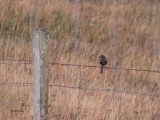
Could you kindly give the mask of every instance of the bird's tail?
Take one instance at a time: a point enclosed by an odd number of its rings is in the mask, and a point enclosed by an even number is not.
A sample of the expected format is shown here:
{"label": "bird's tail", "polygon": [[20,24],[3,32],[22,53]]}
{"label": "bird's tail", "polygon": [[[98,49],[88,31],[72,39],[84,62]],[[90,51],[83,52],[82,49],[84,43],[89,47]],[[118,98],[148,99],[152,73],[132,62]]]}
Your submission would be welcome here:
{"label": "bird's tail", "polygon": [[101,68],[101,73],[103,73],[103,65]]}

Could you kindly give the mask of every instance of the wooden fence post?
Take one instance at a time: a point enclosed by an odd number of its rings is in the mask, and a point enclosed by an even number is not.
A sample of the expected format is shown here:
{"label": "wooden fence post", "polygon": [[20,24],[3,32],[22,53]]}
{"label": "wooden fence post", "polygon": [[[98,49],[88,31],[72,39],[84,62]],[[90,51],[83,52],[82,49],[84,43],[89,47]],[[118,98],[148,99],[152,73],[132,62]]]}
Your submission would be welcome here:
{"label": "wooden fence post", "polygon": [[33,85],[33,120],[47,120],[48,108],[48,58],[49,54],[48,49],[49,33],[47,29],[36,28],[34,32],[33,43]]}

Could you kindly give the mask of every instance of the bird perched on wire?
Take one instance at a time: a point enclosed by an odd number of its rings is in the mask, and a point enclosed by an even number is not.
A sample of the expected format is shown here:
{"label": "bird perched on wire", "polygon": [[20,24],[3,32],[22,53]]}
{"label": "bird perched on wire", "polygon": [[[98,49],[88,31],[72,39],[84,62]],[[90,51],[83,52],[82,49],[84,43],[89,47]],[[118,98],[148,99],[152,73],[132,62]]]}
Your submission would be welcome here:
{"label": "bird perched on wire", "polygon": [[104,55],[100,55],[102,56],[99,56],[99,62],[101,66],[101,73],[103,73],[103,68],[106,64],[107,65],[108,62],[105,56]]}

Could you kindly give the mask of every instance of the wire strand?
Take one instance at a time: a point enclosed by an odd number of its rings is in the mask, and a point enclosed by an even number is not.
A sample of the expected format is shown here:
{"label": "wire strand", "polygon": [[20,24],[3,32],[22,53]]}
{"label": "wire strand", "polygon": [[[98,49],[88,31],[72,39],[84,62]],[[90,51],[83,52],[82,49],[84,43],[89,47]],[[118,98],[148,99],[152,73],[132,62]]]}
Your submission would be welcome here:
{"label": "wire strand", "polygon": [[[142,69],[127,68],[113,67],[102,67],[105,69],[111,69],[120,70],[135,71],[147,72],[160,73],[160,71],[156,70]],[[66,66],[81,67],[97,68],[100,68],[100,66],[90,65],[74,64],[62,63],[53,62],[49,62],[49,64],[56,65]],[[10,62],[17,62],[21,62],[21,64],[30,64],[34,63],[30,60],[25,60],[11,59],[0,59],[2,61],[11,61],[9,62],[2,62],[0,64],[11,64]]]}
{"label": "wire strand", "polygon": [[[58,106],[48,105],[49,108],[66,109],[70,109],[85,110],[95,111],[110,112],[119,113],[119,112],[123,114],[135,114],[133,113],[139,114],[137,113],[142,114],[151,114],[153,113],[145,112],[136,112],[138,111],[132,112],[126,112],[122,111],[124,112],[109,109],[95,108],[84,108],[76,107],[62,106]],[[17,103],[1,102],[0,101],[0,105],[5,105],[20,106],[31,107],[34,105],[31,104]]]}
{"label": "wire strand", "polygon": [[[131,70],[135,71],[139,71],[150,72],[160,73],[160,71],[156,70],[153,70],[141,69],[127,68],[113,67],[104,67],[102,68],[108,69],[113,69],[120,70],[124,70],[133,71]],[[74,64],[67,64],[59,63],[49,62],[50,64],[57,65],[67,66],[71,66],[84,67],[90,67],[97,68],[101,68],[100,66],[88,65]]]}
{"label": "wire strand", "polygon": [[154,94],[150,94],[137,92],[125,91],[113,89],[108,89],[110,88],[105,89],[101,89],[87,88],[80,87],[68,86],[54,85],[48,85],[50,86],[59,87],[73,89],[79,89],[93,91],[97,91],[101,92],[99,91],[104,92],[111,92],[120,93],[133,94],[137,95],[137,94],[141,95],[148,96],[160,97],[160,95]]}
{"label": "wire strand", "polygon": [[[151,96],[156,97],[160,97],[160,95],[158,94],[152,94],[137,92],[138,91],[133,92],[129,91],[125,91],[113,89],[108,88],[104,89],[100,89],[90,88],[77,87],[73,86],[66,86],[51,84],[50,84],[47,86],[51,87],[67,88],[68,89],[78,89],[92,91],[107,92],[122,93],[131,94],[138,95]],[[27,83],[24,82],[20,83],[1,83],[0,86],[33,86],[33,83]]]}
{"label": "wire strand", "polygon": [[52,107],[62,109],[71,109],[84,110],[96,111],[107,112],[111,112],[125,114],[136,114],[134,113],[139,114],[151,114],[152,116],[152,113],[146,112],[136,112],[138,111],[132,112],[127,112],[123,111],[123,112],[109,109],[95,108],[82,108],[76,107],[62,106],[51,106],[51,105],[48,107]]}
{"label": "wire strand", "polygon": [[32,86],[32,83],[27,83],[21,82],[23,83],[0,83],[0,86]]}

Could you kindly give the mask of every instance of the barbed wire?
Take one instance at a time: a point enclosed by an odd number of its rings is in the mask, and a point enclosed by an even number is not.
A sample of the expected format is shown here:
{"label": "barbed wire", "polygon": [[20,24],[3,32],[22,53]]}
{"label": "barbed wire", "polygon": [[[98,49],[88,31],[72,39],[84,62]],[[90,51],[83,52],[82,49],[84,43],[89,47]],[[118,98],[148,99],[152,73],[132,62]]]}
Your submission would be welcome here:
{"label": "barbed wire", "polygon": [[93,91],[106,92],[111,92],[120,93],[133,94],[137,95],[137,94],[141,95],[148,96],[160,97],[160,95],[154,94],[150,94],[137,92],[125,91],[113,89],[108,88],[106,89],[101,89],[87,88],[80,87],[68,86],[54,85],[48,85],[50,86],[59,87],[73,89],[79,89]]}
{"label": "barbed wire", "polygon": [[[27,120],[25,119],[31,117],[32,119],[33,115],[23,115],[20,117],[16,115],[15,118],[21,120]],[[5,115],[5,119],[9,120],[10,119],[12,119],[10,118],[14,119],[13,115],[12,117],[6,117]],[[8,118],[8,119],[7,119],[7,118]]]}
{"label": "barbed wire", "polygon": [[[150,115],[154,116],[156,115],[160,116],[159,115],[156,111],[155,115],[153,112],[143,112],[133,111],[129,112],[123,111],[118,111],[109,109],[95,108],[86,108],[76,107],[62,106],[48,105],[49,108],[64,109],[71,109],[84,110],[95,111],[106,112],[115,113],[126,114],[124,115],[129,114],[134,114],[138,115],[139,114]],[[32,104],[18,103],[1,102],[0,101],[0,105],[11,105],[25,107],[23,106],[28,107],[33,107],[33,106]],[[24,112],[24,110],[20,109],[18,110],[11,110],[11,112]],[[32,115],[28,115],[26,116],[22,116],[22,118],[31,117],[32,117]],[[49,116],[51,115],[46,115]]]}
{"label": "barbed wire", "polygon": [[14,83],[0,83],[0,86],[32,86],[32,83],[27,83],[23,82],[19,83],[18,82]]}
{"label": "barbed wire", "polygon": [[22,59],[24,60],[20,59],[8,59],[4,58],[6,59],[0,59],[1,61],[5,61],[18,62],[33,62],[30,60],[26,60]]}
{"label": "barbed wire", "polygon": [[0,105],[8,105],[12,106],[10,105],[15,106],[23,106],[21,107],[25,106],[28,107],[26,106],[31,107],[33,105],[29,104],[21,103],[7,102],[0,102]]}
{"label": "barbed wire", "polygon": [[[70,109],[85,110],[94,111],[109,112],[119,113],[126,114],[152,114],[154,113],[145,112],[141,112],[133,111],[135,112],[130,111],[132,112],[118,111],[109,109],[95,108],[86,108],[76,107],[62,106],[48,105],[48,108],[65,109]],[[7,105],[18,106],[25,107],[23,106],[28,107],[33,107],[33,105],[32,104],[18,103],[14,103],[4,102],[0,102],[0,105]],[[13,110],[13,112],[23,112],[20,110]]]}
{"label": "barbed wire", "polygon": [[[115,67],[102,67],[105,69],[111,69],[120,70],[135,71],[147,72],[160,73],[160,71],[157,70],[143,69],[127,68]],[[79,67],[83,67],[96,68],[100,68],[100,66],[90,65],[75,64],[64,63],[50,62],[49,63],[49,64],[56,65],[66,66]],[[32,61],[30,60],[25,60],[11,59],[0,59],[2,61],[6,61],[17,62],[21,62],[21,64],[32,64]],[[9,62],[0,62],[0,64],[12,64]]]}
{"label": "barbed wire", "polygon": [[[120,90],[112,89],[108,88],[104,89],[86,88],[73,86],[60,85],[50,84],[47,86],[51,87],[55,87],[71,89],[78,89],[92,91],[103,92],[107,92],[122,93],[138,95],[150,96],[155,97],[160,97],[160,95],[158,94],[152,94],[146,93],[135,91],[131,92],[133,91]],[[125,112],[121,111],[107,110],[99,108],[87,108],[73,107],[61,106],[63,107],[57,106],[53,106],[49,105],[48,107],[52,107],[62,109],[66,108],[69,109],[73,109],[82,110],[80,109],[89,110],[97,111],[110,112],[114,112],[126,114],[134,113],[135,114],[149,114],[153,115],[152,113],[142,112]],[[100,68],[100,66],[87,65],[75,64],[67,64],[63,63],[49,62],[49,64],[54,65],[68,66],[79,67]],[[149,72],[160,73],[160,71],[153,70],[137,69],[122,68],[114,67],[105,67],[103,68],[110,69],[121,70],[136,71],[140,71]],[[14,64],[12,62],[17,62],[21,64],[30,64],[34,63],[30,60],[21,60],[5,59],[0,59],[0,60],[9,61],[11,61],[9,62],[0,62],[0,64]],[[10,86],[8,87],[17,86],[33,86],[33,83],[19,82],[15,82],[17,83],[0,83],[0,86]],[[32,106],[31,104],[27,104],[21,103],[22,104],[8,103],[4,103],[0,102],[0,104],[11,105],[23,106],[27,106],[31,107]]]}
{"label": "barbed wire", "polygon": [[[0,64],[6,64],[4,65],[8,64],[6,65],[11,64],[18,64],[20,63],[16,63],[4,62],[2,63],[1,61]],[[19,64],[33,64],[28,62],[29,63],[25,62],[24,62]]]}
{"label": "barbed wire", "polygon": [[[160,97],[160,95],[158,94],[151,94],[145,93],[134,91],[135,92],[130,91],[126,91],[113,89],[108,88],[104,89],[99,89],[91,88],[87,88],[72,86],[58,85],[52,84],[47,85],[50,87],[51,87],[67,88],[68,89],[78,89],[91,91],[104,92],[108,92],[121,93],[132,94],[136,95],[151,96],[156,97]],[[33,86],[33,83],[27,83],[24,82],[20,83],[1,83],[0,86]]]}
{"label": "barbed wire", "polygon": [[[153,72],[160,73],[160,71],[154,70],[141,69],[137,69],[131,68],[133,69],[129,68],[125,68],[115,67],[104,67],[102,68],[110,69],[123,70],[133,71],[131,70],[136,71],[140,71],[149,72]],[[74,64],[68,64],[60,63],[48,62],[51,64],[58,65],[67,66],[71,66],[84,67],[88,67],[101,68],[100,66],[88,65]]]}
{"label": "barbed wire", "polygon": [[76,107],[62,106],[53,106],[49,105],[49,107],[57,108],[58,110],[58,108],[61,109],[72,109],[83,110],[96,111],[107,112],[111,112],[125,114],[150,114],[152,113],[146,112],[136,112],[138,111],[131,112],[119,111],[107,109],[99,108],[86,108]]}
{"label": "barbed wire", "polygon": [[[17,64],[32,64],[32,61],[30,60],[25,60],[11,59],[0,59],[0,61],[10,61],[8,62],[0,62],[0,64],[13,64],[14,63],[15,64],[19,63]],[[11,63],[11,62],[12,62],[12,63]]]}

